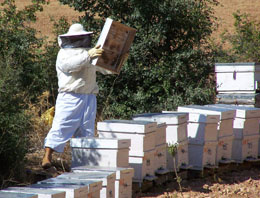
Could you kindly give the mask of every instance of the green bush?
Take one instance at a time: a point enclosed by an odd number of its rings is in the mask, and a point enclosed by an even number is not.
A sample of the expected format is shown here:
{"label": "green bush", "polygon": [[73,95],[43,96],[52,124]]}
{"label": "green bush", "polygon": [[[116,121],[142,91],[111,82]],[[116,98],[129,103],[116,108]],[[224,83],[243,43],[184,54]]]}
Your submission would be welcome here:
{"label": "green bush", "polygon": [[15,0],[7,0],[0,6],[0,146],[0,169],[1,181],[7,177],[12,177],[11,173],[15,170],[19,170],[24,161],[24,157],[28,150],[28,135],[31,129],[30,116],[26,111],[29,104],[37,99],[38,95],[40,95],[44,87],[44,76],[43,63],[40,58],[41,54],[42,40],[35,37],[36,31],[30,27],[30,23],[36,20],[35,12],[42,9],[41,4],[45,2],[38,1],[27,7],[23,10],[17,10],[15,4]]}
{"label": "green bush", "polygon": [[192,0],[155,0],[151,1],[123,0],[104,0],[100,1],[92,0],[88,1],[82,0],[59,0],[63,3],[74,7],[74,9],[86,14],[81,20],[89,31],[101,31],[105,19],[108,17],[137,29],[136,37],[130,51],[130,55],[119,76],[98,76],[98,80],[100,88],[100,93],[98,97],[98,110],[100,119],[115,118],[130,118],[134,113],[155,112],[163,110],[174,110],[178,105],[191,104],[191,103],[202,104],[212,102],[214,98],[214,81],[209,77],[214,71],[214,63],[211,50],[207,48],[207,40],[213,31],[214,23],[214,19],[212,6],[219,3],[214,0],[204,0],[200,1]]}

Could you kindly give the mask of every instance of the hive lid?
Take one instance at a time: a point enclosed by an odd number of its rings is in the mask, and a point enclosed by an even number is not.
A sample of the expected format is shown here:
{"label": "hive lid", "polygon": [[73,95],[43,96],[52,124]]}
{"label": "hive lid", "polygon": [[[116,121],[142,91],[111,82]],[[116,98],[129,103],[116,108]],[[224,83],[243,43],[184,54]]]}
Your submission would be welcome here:
{"label": "hive lid", "polygon": [[65,197],[65,192],[60,191],[56,190],[48,189],[42,189],[26,187],[9,187],[5,189],[2,190],[6,192],[10,192],[27,193],[36,194],[44,196],[45,194],[45,196],[50,195],[52,195],[52,198],[60,198]]}
{"label": "hive lid", "polygon": [[94,172],[92,171],[99,172],[115,172],[116,174],[116,179],[118,179],[123,178],[127,176],[128,177],[133,177],[134,175],[134,169],[132,168],[113,167],[108,167],[94,166],[80,166],[72,168],[73,173],[74,172]]}
{"label": "hive lid", "polygon": [[83,137],[79,138],[71,138],[70,143],[71,147],[75,148],[76,147],[82,148],[99,149],[121,149],[125,148],[129,149],[129,148],[131,145],[131,140],[129,139],[106,138],[88,137]]}
{"label": "hive lid", "polygon": [[26,193],[20,194],[22,193],[8,192],[0,191],[0,198],[38,198],[38,195],[36,194],[32,194],[28,193],[27,195]]}
{"label": "hive lid", "polygon": [[175,124],[181,124],[187,122],[188,118],[188,113],[184,113],[169,111],[164,111],[161,113],[152,113],[138,114],[133,116],[132,119],[135,120],[153,121],[158,123]]}
{"label": "hive lid", "polygon": [[220,115],[220,120],[229,119],[234,119],[235,115],[235,110],[224,108],[213,107],[198,105],[189,105],[185,106],[179,106],[178,109],[179,112],[187,112],[198,113],[212,115]]}
{"label": "hive lid", "polygon": [[147,133],[151,132],[156,131],[157,125],[157,123],[156,122],[146,121],[126,120],[104,120],[106,121],[98,122],[97,125],[97,130],[100,131],[110,131],[119,132],[138,133]]}
{"label": "hive lid", "polygon": [[227,104],[211,104],[206,106],[214,106],[219,108],[223,108],[235,110],[236,112],[236,117],[243,118],[260,118],[260,108],[250,107],[246,106],[242,106]]}
{"label": "hive lid", "polygon": [[247,72],[260,71],[260,64],[258,63],[250,62],[247,62],[243,63],[216,63],[215,66],[215,72],[235,72],[233,71],[240,72]]}

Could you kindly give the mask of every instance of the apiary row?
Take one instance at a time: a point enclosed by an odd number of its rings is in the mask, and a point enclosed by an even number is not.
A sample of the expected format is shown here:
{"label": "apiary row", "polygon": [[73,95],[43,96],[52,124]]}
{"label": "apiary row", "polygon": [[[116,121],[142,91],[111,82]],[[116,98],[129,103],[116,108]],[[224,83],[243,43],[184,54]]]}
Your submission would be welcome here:
{"label": "apiary row", "polygon": [[23,187],[11,187],[4,189],[0,191],[0,198],[21,198],[25,197],[32,198],[116,198],[114,197],[123,198],[132,198],[132,185],[133,169],[129,168],[97,167],[99,166],[82,166],[73,168],[71,172],[64,173],[54,178],[47,179],[34,184]]}

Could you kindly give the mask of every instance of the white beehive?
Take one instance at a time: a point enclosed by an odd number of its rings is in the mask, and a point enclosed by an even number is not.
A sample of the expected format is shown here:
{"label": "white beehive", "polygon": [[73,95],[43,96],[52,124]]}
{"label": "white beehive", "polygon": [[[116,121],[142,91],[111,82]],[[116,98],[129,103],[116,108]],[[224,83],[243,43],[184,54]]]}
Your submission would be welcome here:
{"label": "white beehive", "polygon": [[218,142],[217,151],[217,162],[220,163],[228,163],[232,162],[232,152],[234,136],[228,136],[220,138],[219,138]]}
{"label": "white beehive", "polygon": [[[179,171],[181,169],[187,169],[191,167],[189,164],[189,159],[188,154],[189,156],[188,147],[188,140],[175,144],[177,148],[176,148],[177,150],[174,158],[170,152],[167,152],[167,169],[172,172],[176,170],[177,171]],[[169,145],[167,148],[167,150],[171,149],[169,147],[174,145]]]}
{"label": "white beehive", "polygon": [[216,81],[216,87],[218,92],[221,93],[255,93],[258,88],[259,90],[260,72],[260,64],[258,63],[216,63],[215,65]]}
{"label": "white beehive", "polygon": [[160,172],[162,172],[167,169],[167,145],[165,142],[164,144],[158,145],[155,147],[155,166],[154,164],[156,172],[156,173],[160,174]]}
{"label": "white beehive", "polygon": [[155,173],[156,169],[155,162],[155,149],[152,150],[143,152],[136,153],[138,154],[135,156],[129,156],[129,166],[133,168],[134,168],[134,174],[133,181],[138,182],[143,182],[141,181],[151,179],[155,179]]}
{"label": "white beehive", "polygon": [[48,189],[52,189],[54,190],[66,192],[66,198],[78,198],[87,197],[88,195],[88,186],[77,185],[73,185],[55,184],[33,184],[27,187],[33,188]]}
{"label": "white beehive", "polygon": [[162,113],[151,113],[134,115],[132,118],[134,120],[141,120],[157,122],[158,124],[162,123],[166,123],[166,142],[170,144],[175,144],[175,143],[187,140],[187,125],[188,115],[187,113],[169,112],[164,112]]}
{"label": "white beehive", "polygon": [[136,155],[143,152],[151,150],[155,148],[155,138],[157,127],[157,123],[155,122],[142,121],[126,120],[105,120],[107,121],[99,122],[97,124],[97,129],[99,137],[104,138],[119,138],[130,139],[132,143],[130,147],[129,156]]}
{"label": "white beehive", "polygon": [[218,131],[219,115],[211,115],[195,113],[189,113],[188,133],[189,140],[190,139],[192,139],[194,143],[202,144],[203,143],[206,141],[217,141],[218,139]]}
{"label": "white beehive", "polygon": [[77,185],[87,186],[88,188],[88,197],[91,198],[100,198],[100,192],[102,188],[102,181],[98,180],[93,180],[85,181],[87,180],[69,179],[65,179],[51,178],[49,179],[43,180],[37,183],[40,184],[62,184],[70,186],[75,185],[79,186]]}
{"label": "white beehive", "polygon": [[20,194],[22,193],[8,192],[0,191],[0,198],[38,198],[38,195],[36,194],[29,194],[31,193],[25,194],[26,193]]}
{"label": "white beehive", "polygon": [[204,105],[207,106],[215,106],[219,108],[224,108],[236,110],[236,114],[235,117],[240,118],[259,118],[260,116],[260,108],[250,107],[242,105],[238,105],[224,104],[212,104],[210,105]]}
{"label": "white beehive", "polygon": [[129,166],[128,162],[129,150],[131,143],[130,139],[125,139],[105,138],[83,137],[85,138],[72,138],[70,142],[72,153],[72,167],[85,165],[100,166],[123,167],[127,167]]}
{"label": "white beehive", "polygon": [[115,187],[116,173],[101,172],[97,172],[91,171],[93,172],[76,172],[64,173],[56,177],[56,178],[69,179],[88,180],[101,180],[102,182],[102,188],[100,192],[100,197],[115,198]]}
{"label": "white beehive", "polygon": [[158,123],[157,126],[157,128],[155,136],[155,147],[165,144],[166,144],[166,130],[167,126],[166,123]]}
{"label": "white beehive", "polygon": [[131,198],[132,196],[132,179],[134,175],[134,169],[132,168],[123,168],[103,167],[98,167],[92,166],[94,167],[86,166],[82,166],[78,167],[72,168],[72,171],[75,172],[81,173],[82,172],[95,172],[112,173],[116,173],[115,190],[115,197],[118,198]]}
{"label": "white beehive", "polygon": [[218,166],[217,155],[217,150],[218,142],[216,141],[214,142],[206,142],[204,143],[203,152],[203,167],[212,168],[214,168]]}
{"label": "white beehive", "polygon": [[237,162],[241,163],[246,160],[249,161],[254,161],[258,159],[259,138],[259,135],[253,135],[249,136],[244,136],[243,139],[234,139],[233,144],[232,155],[232,159],[236,161]]}
{"label": "white beehive", "polygon": [[221,108],[210,106],[192,105],[188,105],[186,106],[182,106],[178,107],[178,111],[183,112],[196,113],[212,115],[218,115],[220,116],[220,120],[218,126],[218,136],[221,137],[233,135],[233,122],[235,115],[235,110],[225,108]]}
{"label": "white beehive", "polygon": [[27,193],[33,194],[37,194],[38,196],[38,198],[65,198],[65,191],[62,192],[60,191],[49,189],[39,189],[27,187],[9,187],[7,188],[2,190],[2,191],[7,192],[13,192],[22,194],[24,193],[29,194]]}

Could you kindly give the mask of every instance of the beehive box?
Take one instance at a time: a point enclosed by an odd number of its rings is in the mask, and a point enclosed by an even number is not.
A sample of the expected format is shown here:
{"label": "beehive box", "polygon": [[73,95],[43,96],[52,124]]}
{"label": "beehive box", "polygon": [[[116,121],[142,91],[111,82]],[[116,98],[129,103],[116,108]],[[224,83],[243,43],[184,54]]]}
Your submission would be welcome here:
{"label": "beehive box", "polygon": [[254,93],[259,89],[260,73],[260,64],[258,63],[216,63],[215,65],[216,83],[216,87],[218,92],[221,93],[228,93],[226,92],[232,93],[236,92],[241,93]]}
{"label": "beehive box", "polygon": [[129,53],[130,47],[134,39],[136,31],[136,29],[132,28],[113,20],[109,18],[107,18],[103,28],[100,36],[96,45],[101,45],[101,48],[104,49],[102,56],[95,59],[92,62],[93,65],[96,65],[111,71],[114,73],[118,74],[119,73],[122,66],[127,59]]}
{"label": "beehive box", "polygon": [[203,143],[206,141],[217,141],[218,139],[218,131],[219,115],[211,115],[195,113],[189,113],[188,133],[188,135],[189,139],[193,139],[193,142],[198,144],[202,144]]}
{"label": "beehive box", "polygon": [[126,138],[130,139],[132,143],[130,147],[129,155],[136,155],[143,152],[151,150],[155,148],[155,136],[157,128],[157,123],[155,122],[142,121],[128,120],[105,120],[105,121],[97,123],[97,129],[99,137],[106,138]]}
{"label": "beehive box", "polygon": [[[212,104],[208,106],[214,106],[221,108],[232,109],[236,111],[235,117],[238,118],[260,118],[260,108],[250,107],[242,105],[238,105],[224,104]],[[209,105],[205,105],[207,106]]]}
{"label": "beehive box", "polygon": [[97,172],[91,171],[93,172],[76,172],[64,173],[56,177],[56,178],[69,179],[88,180],[101,180],[102,182],[102,188],[100,192],[100,197],[114,198],[115,196],[115,187],[116,173],[101,172]]}
{"label": "beehive box", "polygon": [[233,120],[235,116],[235,110],[223,108],[221,108],[210,106],[192,105],[188,105],[186,106],[182,106],[178,107],[178,111],[183,112],[198,113],[212,115],[219,115],[220,117],[220,121],[218,125],[218,133],[219,137],[221,137],[233,135]]}
{"label": "beehive box", "polygon": [[234,136],[227,136],[225,137],[219,138],[218,142],[217,151],[217,162],[220,163],[231,163],[233,161],[232,156],[232,152]]}
{"label": "beehive box", "polygon": [[37,194],[38,196],[38,198],[65,198],[66,195],[64,190],[63,192],[60,191],[48,189],[41,189],[26,187],[9,187],[7,188],[2,190],[2,191],[7,192],[13,192],[23,194],[23,193],[28,194],[28,193],[33,194]]}
{"label": "beehive box", "polygon": [[166,123],[166,142],[170,144],[175,144],[175,143],[187,140],[187,126],[188,114],[186,113],[170,112],[166,112],[166,111],[162,113],[151,113],[135,115],[131,118],[134,120],[139,120],[154,121],[158,123]]}
{"label": "beehive box", "polygon": [[167,127],[166,123],[157,123],[157,129],[155,135],[155,147],[165,144],[166,144],[166,129]]}
{"label": "beehive box", "polygon": [[27,194],[23,193],[22,195],[21,193],[9,192],[0,191],[0,198],[38,198],[38,195],[36,194],[29,194],[29,193]]}
{"label": "beehive box", "polygon": [[218,143],[217,141],[214,141],[210,142],[206,142],[204,143],[203,152],[203,167],[210,168],[216,168],[218,166],[217,155],[217,149]]}
{"label": "beehive box", "polygon": [[82,172],[95,172],[112,173],[116,173],[115,190],[115,197],[121,198],[132,197],[132,179],[134,175],[134,169],[132,168],[117,168],[109,167],[85,166],[82,166],[78,167],[72,168],[72,171],[81,173]]}
{"label": "beehive box", "polygon": [[174,170],[178,171],[181,169],[188,169],[192,166],[189,165],[189,159],[188,154],[189,156],[188,147],[188,140],[181,142],[177,144],[175,144],[177,149],[176,153],[174,157],[172,155],[169,151],[169,146],[170,146],[169,144],[167,148],[168,152],[166,153],[167,157],[167,169],[172,172],[176,171]]}
{"label": "beehive box", "polygon": [[158,145],[155,147],[155,166],[154,164],[156,172],[157,173],[159,174],[167,169],[167,145],[165,142],[164,144]]}
{"label": "beehive box", "polygon": [[55,184],[54,184],[33,184],[27,187],[33,188],[48,189],[52,189],[54,190],[66,192],[66,198],[80,198],[87,197],[88,195],[88,186],[74,185]]}
{"label": "beehive box", "polygon": [[134,168],[134,174],[133,181],[136,182],[143,182],[141,181],[151,179],[155,179],[155,173],[156,169],[155,164],[155,149],[152,150],[143,152],[138,152],[140,153],[135,156],[129,156],[129,166],[133,168]]}
{"label": "beehive box", "polygon": [[201,143],[188,142],[188,162],[191,167],[190,169],[195,170],[203,170],[203,149],[204,145],[205,144]]}
{"label": "beehive box", "polygon": [[103,138],[86,137],[82,138],[72,138],[70,142],[72,153],[72,167],[86,165],[106,166],[119,167],[129,167],[128,163],[129,149],[131,143],[130,139],[123,139],[107,138]]}
{"label": "beehive box", "polygon": [[84,180],[72,179],[65,179],[52,178],[44,180],[38,182],[38,184],[61,184],[71,186],[75,185],[78,186],[78,185],[87,186],[88,188],[88,198],[100,198],[100,192],[102,188],[102,181],[98,180],[94,180],[88,181]]}

